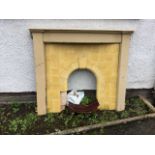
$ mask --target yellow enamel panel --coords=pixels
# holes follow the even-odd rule
[[[48,112],[61,112],[60,91],[67,91],[67,79],[71,73],[73,71],[77,69],[88,69],[92,71],[95,75],[97,80],[97,97],[100,104],[99,109],[104,110],[102,109],[112,110],[116,109],[117,84],[118,72],[118,66],[119,48],[119,44],[63,44],[46,44],[45,47],[46,70],[47,90],[47,102]]]

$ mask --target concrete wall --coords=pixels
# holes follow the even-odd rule
[[[91,72],[87,70],[77,70],[73,72],[68,79],[68,89],[71,90],[73,89],[78,90],[86,89],[95,90],[97,86],[96,79],[95,75]]]
[[[32,42],[29,31],[29,28],[59,28],[96,29],[131,29],[135,28],[136,29],[132,37],[130,47],[129,55],[128,76],[128,88],[152,88],[155,78],[155,20],[0,20],[0,92],[26,92],[35,91],[35,81],[34,62]]]

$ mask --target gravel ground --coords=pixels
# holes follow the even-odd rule
[[[113,126],[112,127],[108,127],[104,128],[104,133],[102,134],[109,135],[155,135],[155,118],[151,118],[153,119],[147,119],[139,121],[132,122],[125,124]]]
[[[155,118],[149,118],[151,119],[146,119],[138,121],[131,122],[126,124],[117,125],[108,127],[106,127],[103,129],[102,129],[91,131],[87,133],[84,134],[92,134],[109,135],[155,135]],[[152,98],[148,98],[148,99],[151,103],[155,103],[155,100]],[[155,104],[153,104],[154,105],[155,107]]]

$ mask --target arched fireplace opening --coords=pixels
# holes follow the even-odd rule
[[[72,72],[68,78],[68,89],[67,93],[70,95],[67,95],[73,97],[77,97],[77,101],[79,96],[80,99],[80,95],[84,94],[84,95],[81,100],[79,104],[78,105],[73,102],[68,101],[68,108],[73,111],[76,112],[89,112],[96,111],[99,104],[97,100],[96,93],[97,81],[96,77],[94,73],[88,69],[77,69]]]
[[[94,73],[87,69],[78,69],[74,71],[70,74],[70,75],[68,79],[68,90],[94,90],[95,92],[96,88],[96,75],[95,77]]]

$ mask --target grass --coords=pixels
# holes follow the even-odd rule
[[[80,104],[86,106],[93,102],[94,101],[93,97],[89,96],[84,96],[84,97],[81,102]]]
[[[142,101],[138,97],[134,97],[127,100],[126,101],[126,108],[124,111],[120,112],[104,110],[105,111],[98,111],[91,113],[78,114],[73,112],[71,112],[67,109],[60,113],[50,113],[44,116],[37,116],[36,111],[36,105],[34,104],[22,104],[14,103],[10,105],[0,105],[0,134],[48,134],[57,131],[70,128],[86,125],[97,123],[110,121],[129,117],[146,114],[151,112]],[[94,133],[97,134],[99,133]]]

